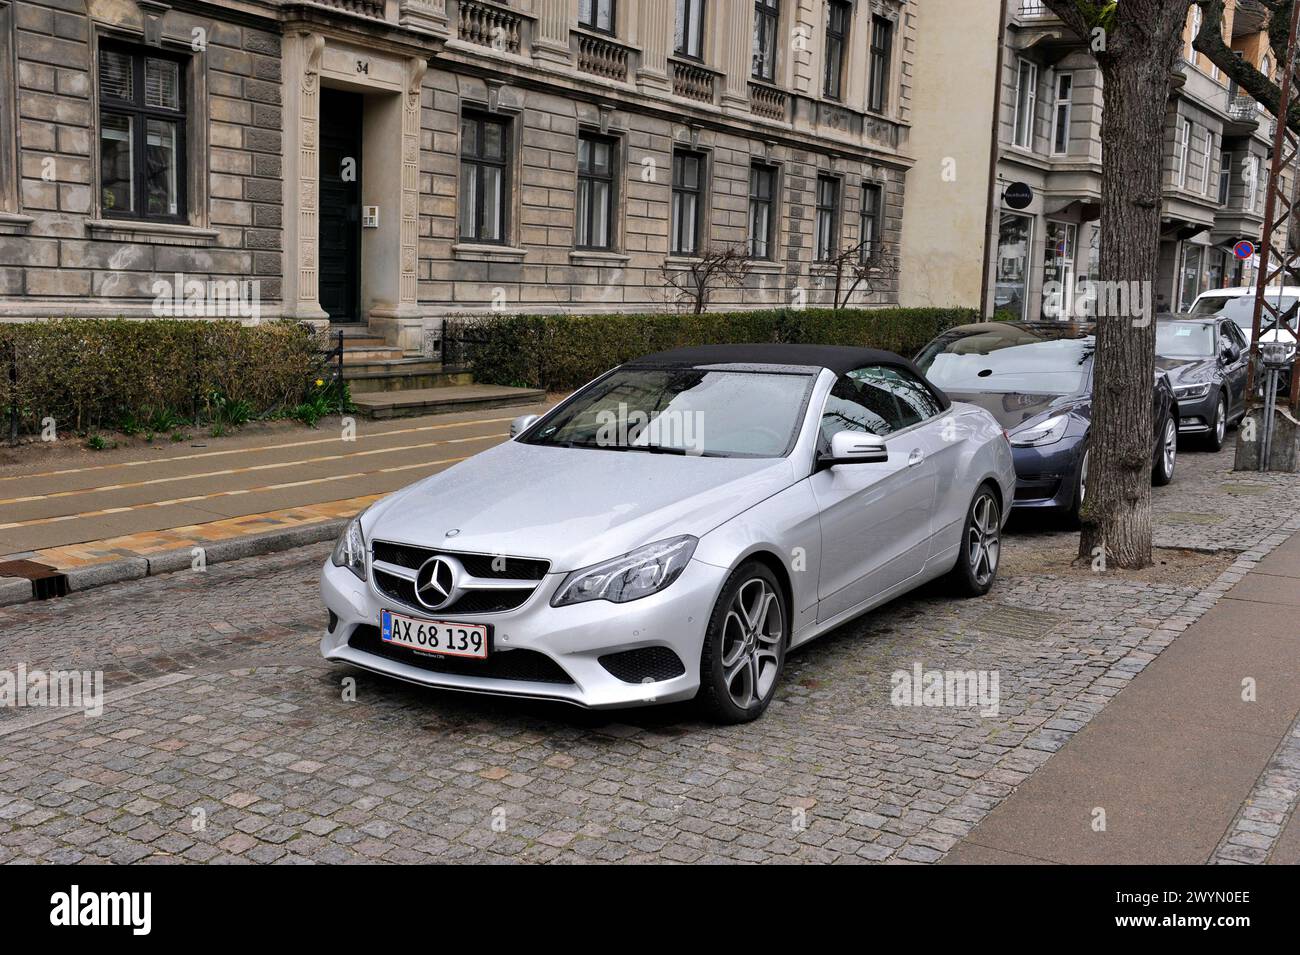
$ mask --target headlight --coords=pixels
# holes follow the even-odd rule
[[[624,603],[653,594],[669,586],[679,577],[692,556],[698,541],[694,536],[680,536],[641,547],[621,557],[572,572],[563,582],[552,599],[551,606],[557,607],[594,600],[606,600],[617,603]]]
[[[331,559],[334,566],[345,567],[362,580],[366,580],[365,544],[359,515],[346,525],[336,542]]]
[[[1210,383],[1205,384],[1176,386],[1173,390],[1174,396],[1181,401],[1187,399],[1194,400],[1202,398],[1208,395],[1211,389],[1212,385]]]
[[[1011,434],[1010,441],[1013,446],[1024,447],[1049,445],[1058,441],[1063,437],[1070,421],[1068,415],[1061,414],[1051,417],[1040,423]]]

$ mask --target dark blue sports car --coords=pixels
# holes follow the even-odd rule
[[[991,412],[1005,428],[1012,445],[1017,475],[1014,508],[1062,511],[1076,520],[1087,489],[1093,357],[1095,349],[1094,327],[1089,324],[1046,322],[989,322],[955,327],[936,338],[921,351],[915,362],[928,379],[954,400],[975,404]],[[1171,482],[1176,462],[1179,412],[1171,386],[1164,372],[1157,372],[1153,401],[1152,481],[1158,486]]]

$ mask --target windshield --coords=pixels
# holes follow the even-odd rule
[[[918,367],[933,384],[946,391],[1067,395],[1085,392],[1095,343],[1093,337],[1071,338],[1044,338],[1032,330],[1010,327],[993,331],[982,331],[946,342],[938,342],[928,348],[917,361]]]
[[[1172,358],[1208,358],[1214,356],[1215,335],[1213,325],[1195,322],[1170,321],[1157,323],[1155,354],[1161,357]]]
[[[718,457],[783,457],[792,447],[815,375],[687,369],[619,369],[587,389],[530,430],[525,444],[652,453],[688,454]]]
[[[1254,307],[1256,298],[1253,294],[1229,297],[1217,296],[1200,298],[1194,305],[1190,313],[1194,317],[1218,316],[1229,319],[1245,331],[1248,339],[1252,328]],[[1279,304],[1285,314],[1297,306],[1297,296],[1266,293],[1266,303],[1277,308]],[[1261,315],[1261,321],[1265,332],[1274,326],[1272,318],[1268,311],[1264,310]],[[1288,324],[1293,330],[1297,327],[1297,316],[1291,313]]]

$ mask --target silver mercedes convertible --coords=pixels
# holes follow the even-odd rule
[[[903,358],[888,352],[860,348],[774,345],[697,346],[651,355],[612,369],[544,414],[516,419],[510,440],[376,502],[344,529],[320,577],[330,625],[320,644],[324,657],[421,685],[446,689],[565,701],[588,707],[626,707],[696,698],[714,719],[735,724],[757,718],[772,701],[788,651],[928,581],[945,576],[954,595],[981,595],[993,585],[1016,480],[1010,447],[1002,428],[986,410],[951,401]]]

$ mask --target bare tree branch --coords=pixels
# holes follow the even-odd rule
[[[665,290],[678,306],[690,306],[692,313],[701,314],[706,310],[713,292],[721,288],[742,286],[752,267],[743,244],[703,248],[698,256],[685,265],[665,261],[659,268]]]

